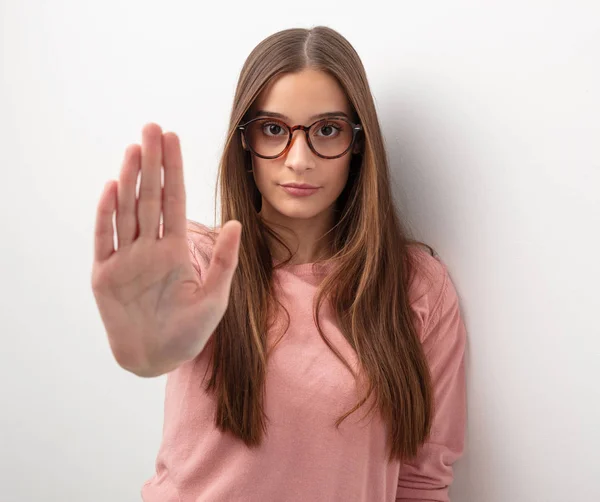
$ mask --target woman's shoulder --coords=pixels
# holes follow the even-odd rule
[[[432,255],[428,249],[416,244],[412,244],[407,247],[408,258],[411,265],[407,292],[410,305],[420,329],[420,333],[424,334],[439,315],[443,306],[458,302],[458,296],[447,266],[440,256],[436,253]]]

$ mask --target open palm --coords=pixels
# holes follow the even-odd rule
[[[214,247],[212,258],[202,285],[192,264],[188,242],[182,158],[178,137],[173,133],[163,133],[158,125],[151,123],[142,128],[142,145],[132,145],[127,148],[118,182],[107,182],[97,207],[94,258],[92,270],[92,290],[115,358],[122,367],[141,376],[156,376],[170,371],[183,362],[196,356],[206,344],[226,311],[233,275],[238,263],[241,224],[233,219],[223,225]],[[114,245],[113,214],[116,210],[117,250]],[[141,170],[139,196],[136,195],[136,183]],[[164,189],[161,185],[161,164],[164,169]],[[159,224],[162,211],[164,227]]]

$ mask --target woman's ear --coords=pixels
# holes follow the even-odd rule
[[[243,149],[247,151],[250,149],[248,148],[243,134],[241,134],[240,137],[241,137],[241,141]]]

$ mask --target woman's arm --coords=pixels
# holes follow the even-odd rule
[[[431,432],[430,436],[422,446],[415,458],[401,465],[396,496],[396,502],[450,502],[448,490],[453,480],[453,464],[463,454],[466,420],[466,398],[464,356],[466,341],[466,331],[460,312],[458,296],[446,269],[441,297],[426,329],[423,345],[430,368],[434,390],[435,407]]]

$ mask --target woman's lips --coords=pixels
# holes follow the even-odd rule
[[[317,188],[299,188],[287,186],[279,185],[289,194],[295,196],[299,196],[299,197],[311,195],[315,193],[319,190],[318,186]]]

